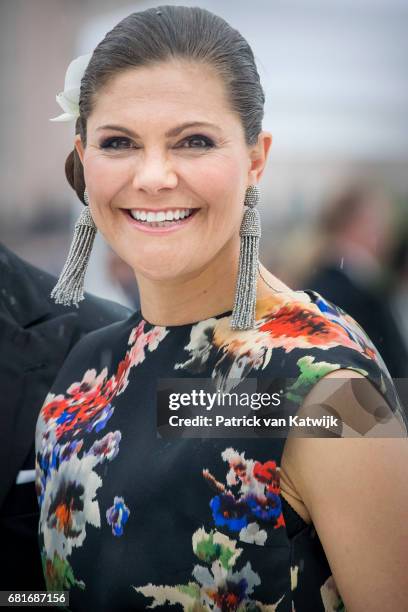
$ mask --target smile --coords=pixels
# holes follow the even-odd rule
[[[188,217],[193,211],[193,209],[179,209],[164,211],[160,211],[156,212],[148,211],[137,209],[131,209],[130,213],[134,219],[149,223],[158,223],[166,221],[172,221],[182,219]]]
[[[193,209],[183,208],[164,211],[155,211],[139,209],[121,209],[131,221],[133,225],[145,231],[149,232],[160,233],[175,230],[189,223],[193,217],[198,213],[198,208]]]

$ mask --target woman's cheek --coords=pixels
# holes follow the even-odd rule
[[[126,184],[129,179],[131,166],[129,160],[121,159],[111,159],[107,157],[99,156],[94,156],[85,164],[84,171],[86,184],[89,185],[89,195],[92,202],[92,194],[97,202],[108,204],[113,200],[115,196]]]
[[[236,196],[231,198],[232,192],[234,188],[239,190],[240,184],[242,181],[242,173],[237,163],[229,159],[220,159],[219,155],[210,157],[203,154],[202,158],[197,159],[179,165],[179,175],[183,180],[199,197],[204,202],[210,206],[225,209],[225,204],[228,199],[236,200]]]

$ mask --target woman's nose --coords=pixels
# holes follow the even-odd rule
[[[178,180],[175,172],[168,157],[163,152],[155,152],[145,153],[142,158],[138,162],[134,175],[133,184],[134,188],[145,191],[150,194],[155,194],[164,189],[171,189],[177,186]]]

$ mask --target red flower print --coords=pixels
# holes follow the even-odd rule
[[[288,352],[296,348],[306,348],[313,347],[325,349],[341,345],[363,352],[361,346],[351,339],[345,328],[338,323],[320,314],[316,306],[295,302],[284,305],[258,328],[260,332],[267,332],[273,346],[282,347]]]
[[[47,423],[51,419],[57,419],[64,411],[69,405],[69,400],[65,399],[63,395],[53,396],[55,395],[51,394],[46,398],[44,406],[42,409],[42,416]]]
[[[270,460],[264,463],[256,462],[255,461],[253,473],[255,478],[260,482],[267,486],[267,490],[274,493],[279,494],[280,490],[280,476],[275,461]]]

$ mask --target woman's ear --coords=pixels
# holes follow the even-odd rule
[[[258,136],[258,142],[250,150],[250,155],[249,184],[256,184],[262,175],[265,168],[269,152],[272,142],[272,133],[262,131]]]
[[[74,142],[74,146],[77,152],[82,164],[83,164],[84,150],[84,149],[80,134],[76,134]]]

